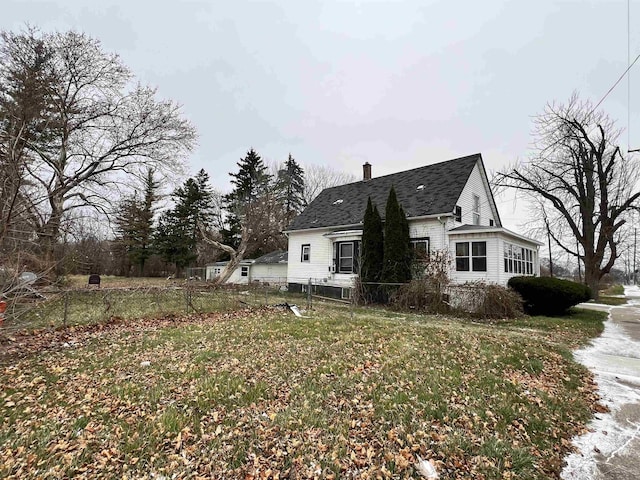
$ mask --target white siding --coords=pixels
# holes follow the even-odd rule
[[[474,225],[473,214],[473,198],[474,194],[479,196],[480,202],[480,225],[486,226],[490,226],[490,220],[494,220],[494,224],[498,225],[493,215],[490,203],[490,197],[478,164],[476,164],[473,169],[461,194],[456,204],[462,208],[462,223],[457,223],[458,227],[461,224]]]
[[[337,274],[330,272],[333,264],[333,240],[324,236],[332,231],[331,229],[319,229],[305,232],[290,232],[288,242],[288,256],[287,283],[306,284],[310,278],[313,284],[323,284],[329,286],[343,286],[348,287],[352,285],[355,275]],[[310,258],[308,262],[301,262],[301,249],[304,244],[310,244]],[[339,237],[339,241],[360,240],[360,236]]]
[[[439,250],[446,247],[446,224],[444,225],[436,218],[431,219],[409,220],[410,238],[421,238],[428,237],[430,241],[430,250]],[[446,222],[446,216],[441,221]]]
[[[509,279],[513,276],[522,275],[515,273],[506,273],[504,270],[504,247],[505,243],[510,243],[517,246],[525,247],[534,251],[534,275],[539,276],[539,256],[538,247],[535,243],[526,241],[501,232],[489,232],[485,233],[471,233],[465,234],[451,233],[449,237],[449,246],[452,258],[451,279],[454,283],[464,283],[464,282],[481,280],[506,286]],[[469,242],[478,241],[487,241],[487,272],[460,272],[456,271],[455,258],[456,248],[454,244],[465,241]]]
[[[251,278],[251,266],[244,266],[249,269],[248,274],[245,278],[241,274],[242,266],[237,267],[225,283],[242,284],[248,284]],[[220,269],[220,273],[226,267],[223,265],[221,266],[217,265],[215,266],[206,266],[206,278],[209,282],[219,275],[216,273],[216,269]]]
[[[284,284],[287,280],[287,263],[280,263],[278,264],[253,264],[251,267],[251,280],[254,281],[266,282],[276,284]]]
[[[453,283],[462,283],[476,281],[484,281],[490,283],[500,283],[500,277],[498,268],[502,260],[502,250],[500,250],[500,258],[497,257],[499,249],[502,245],[499,240],[498,236],[494,233],[488,234],[478,234],[450,235],[449,247],[452,259],[451,273],[450,277]],[[456,263],[455,259],[456,247],[456,242],[479,242],[486,241],[487,267],[487,272],[466,271],[460,272],[456,271]]]

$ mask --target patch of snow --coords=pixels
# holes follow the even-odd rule
[[[425,478],[429,480],[435,480],[439,479],[439,476],[432,461],[428,461],[423,459],[417,454],[417,459],[416,470]]]
[[[606,322],[603,334],[592,341],[590,345],[574,353],[575,359],[593,371],[602,401],[610,409],[609,413],[599,414],[588,425],[590,432],[573,440],[573,444],[578,448],[580,452],[571,454],[565,459],[567,463],[561,474],[562,479],[583,479],[594,478],[598,475],[597,461],[607,462],[623,452],[633,439],[638,437],[640,426],[627,421],[623,422],[616,419],[616,415],[624,405],[640,403],[640,342],[629,337],[623,328],[611,321],[611,310],[631,306],[640,306],[640,287],[625,287],[625,295],[630,297],[637,296],[638,300],[633,298],[628,306],[614,307],[609,308],[609,318]],[[636,320],[640,321],[640,309]]]

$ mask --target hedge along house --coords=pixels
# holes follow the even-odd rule
[[[305,291],[310,282],[316,294],[348,299],[359,270],[359,259],[363,220],[368,198],[377,205],[384,222],[384,209],[392,185],[409,221],[411,246],[418,252],[431,252],[447,248],[452,258],[450,277],[454,283],[481,281],[505,285],[510,277],[518,275],[539,275],[539,247],[542,243],[503,228],[480,153],[376,178],[371,177],[371,165],[364,163],[362,181],[323,190],[289,226],[285,232],[288,237],[288,261],[287,282],[291,291]]]

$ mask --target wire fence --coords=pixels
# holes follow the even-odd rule
[[[100,323],[115,318],[121,319],[154,318],[163,316],[235,311],[242,308],[295,303],[308,310],[314,309],[314,301],[334,300],[349,305],[352,318],[355,306],[368,304],[391,305],[398,308],[435,313],[456,312],[478,313],[486,308],[488,298],[495,304],[496,293],[484,284],[445,285],[440,290],[427,283],[363,283],[353,279],[345,279],[339,283],[316,278],[299,279],[289,284],[284,277],[272,277],[243,284],[229,284],[218,286],[208,282],[192,280],[162,286],[112,287],[87,286],[82,288],[50,289],[27,288],[6,303],[6,311],[0,315],[0,335],[8,336],[21,331],[62,328]],[[497,303],[505,304],[500,296]]]
[[[241,285],[215,286],[209,283],[191,281],[176,285],[157,287],[131,287],[109,288],[91,287],[33,291],[7,302],[7,308],[4,314],[4,320],[0,325],[0,334],[10,335],[16,332],[49,328],[55,329],[103,322],[113,318],[127,319],[159,317],[173,315],[234,311],[242,308],[275,305],[300,301],[302,296],[288,293],[284,284],[271,282],[264,282]]]

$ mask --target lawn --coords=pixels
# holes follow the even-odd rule
[[[356,309],[352,319],[349,308],[320,302],[305,318],[298,318],[283,309],[270,307],[231,312],[126,321],[119,319],[102,324],[21,337],[6,346],[1,371],[0,477],[7,478],[384,478],[419,478],[415,470],[416,454],[433,462],[441,478],[557,478],[571,437],[581,431],[597,405],[594,387],[586,370],[570,360],[570,349],[602,330],[603,313],[576,311],[567,319],[535,318],[484,325],[442,317],[409,315],[371,309]]]

